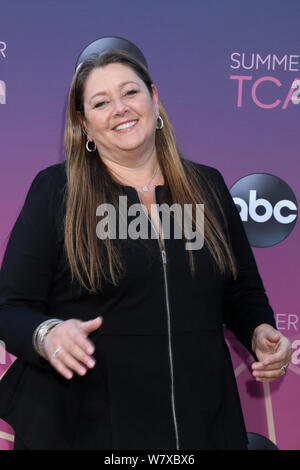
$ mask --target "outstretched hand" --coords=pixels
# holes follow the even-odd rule
[[[95,351],[95,347],[92,342],[88,339],[88,335],[99,328],[102,323],[102,317],[98,317],[88,321],[82,321],[75,319],[71,319],[63,322],[57,325],[49,331],[45,338],[44,347],[49,361],[54,368],[63,376],[67,379],[71,379],[75,371],[79,375],[83,376],[87,371],[95,366],[95,361],[92,355]]]
[[[260,324],[254,331],[252,343],[252,349],[256,356],[258,361],[252,364],[252,373],[257,381],[266,382],[270,382],[283,375],[291,360],[292,350],[290,341],[278,331],[270,325],[266,324]]]

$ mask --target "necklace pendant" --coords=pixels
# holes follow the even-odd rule
[[[143,186],[142,189],[144,192],[148,192],[149,190],[148,186]]]

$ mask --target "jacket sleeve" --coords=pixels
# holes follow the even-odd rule
[[[255,357],[251,348],[251,343],[254,330],[256,327],[263,323],[269,324],[276,328],[273,311],[269,303],[263,284],[262,280],[258,271],[254,256],[246,235],[240,216],[228,189],[221,174],[215,169],[215,174],[216,186],[221,198],[221,203],[224,209],[229,238],[237,264],[238,273],[235,281],[231,276],[228,282],[225,290],[223,310],[224,314],[224,323],[236,336],[239,340],[249,351]]]
[[[35,328],[42,322],[50,318],[47,313],[47,301],[51,288],[56,256],[56,240],[55,217],[57,193],[55,182],[49,171],[45,169],[38,173],[31,185],[22,209],[11,232],[4,256],[0,273],[0,338],[5,344],[7,350],[17,357],[36,365],[44,366],[48,363],[36,353],[33,347],[32,338]]]

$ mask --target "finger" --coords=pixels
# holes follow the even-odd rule
[[[85,375],[87,369],[79,362],[67,351],[63,349],[59,352],[59,356],[55,356],[57,357],[52,360],[58,364],[61,364],[69,370],[76,372],[77,374],[81,376]]]
[[[280,361],[281,362],[277,362],[269,364],[263,366],[263,370],[270,371],[278,370],[279,369],[283,366],[286,365],[286,362]]]
[[[270,331],[270,332],[267,333],[266,338],[269,341],[273,343],[274,341],[275,343],[279,341],[281,337],[280,333],[276,332],[276,333]]]
[[[274,378],[256,378],[256,380],[257,382],[268,383],[272,382],[278,379],[278,377]]]
[[[286,363],[290,360],[292,352],[286,348],[284,347],[280,347],[277,351],[271,354],[267,355],[267,357],[262,361],[264,365],[275,364],[273,363],[280,362]]]
[[[255,378],[260,379],[275,379],[283,375],[284,375],[284,371],[282,371],[279,367],[279,369],[268,371],[262,370],[264,371],[259,371],[257,370],[252,373]]]
[[[87,339],[81,331],[80,334],[78,334],[74,335],[73,340],[74,343],[84,351],[85,351],[86,354],[91,355],[94,353],[95,349],[95,347],[93,343],[88,338]]]
[[[278,356],[272,360],[268,360],[263,362],[263,368],[267,370],[273,370],[289,364],[291,359],[291,356],[285,357],[287,356],[281,357],[283,356]]]
[[[264,362],[259,362],[252,364],[252,370],[276,370],[281,368],[282,366],[287,364],[288,362],[281,361],[279,362],[265,364]]]
[[[72,354],[72,348],[76,345],[78,346],[89,355],[93,354],[95,350],[95,347],[91,340],[90,340],[85,336],[85,332],[83,331],[82,330],[80,326],[78,327],[77,325],[77,327],[73,329],[69,332],[69,336],[65,336],[64,339],[64,343],[63,343],[67,350],[69,350]]]
[[[103,321],[103,318],[101,317],[97,317],[97,318],[85,322],[81,322],[80,326],[86,334],[88,334],[98,329],[101,325]]]
[[[67,379],[70,380],[73,376],[73,372],[63,364],[60,360],[56,359],[51,359],[51,361],[50,361],[52,365],[57,371],[61,375]]]
[[[67,351],[72,357],[90,369],[90,368],[94,367],[95,363],[95,360],[90,355],[86,354],[84,350],[79,346],[73,343],[71,351],[69,348]]]

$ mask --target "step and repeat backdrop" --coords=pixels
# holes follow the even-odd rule
[[[297,211],[300,194],[299,124],[300,120],[300,55],[299,38],[300,4],[298,0],[186,0],[128,0],[88,0],[84,2],[73,0],[29,0],[25,2],[14,0],[0,4],[0,159],[1,217],[0,238],[2,259],[9,233],[21,208],[30,185],[38,171],[64,159],[62,144],[66,100],[77,57],[85,46],[102,36],[121,36],[135,43],[143,52],[148,62],[150,72],[173,124],[179,146],[188,159],[218,168],[222,173],[240,212],[271,304],[274,310],[278,329],[291,340],[293,355],[287,374],[271,384],[255,382],[250,371],[251,357],[230,332],[225,331],[232,357],[246,424],[247,431],[262,434],[271,440],[281,449],[300,449],[300,322],[299,299],[300,261],[300,231],[297,222]],[[0,419],[0,449],[13,449],[14,430]],[[0,342],[0,380],[15,359]]]

